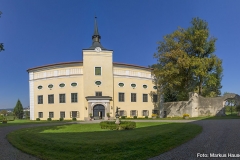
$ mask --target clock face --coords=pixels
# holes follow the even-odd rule
[[[96,52],[100,52],[101,50],[101,48],[100,47],[96,47],[95,50]]]

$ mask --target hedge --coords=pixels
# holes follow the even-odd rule
[[[115,121],[102,121],[104,122],[100,122],[101,129],[105,129],[116,130],[128,130],[136,128],[136,122],[128,121],[121,121],[119,125],[115,124]]]

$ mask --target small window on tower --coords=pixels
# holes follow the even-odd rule
[[[95,75],[101,75],[101,67],[95,67]]]
[[[102,92],[95,92],[96,94],[94,95],[98,96],[102,96]]]

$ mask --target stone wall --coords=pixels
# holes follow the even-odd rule
[[[230,98],[234,98],[237,102],[237,104],[240,104],[240,96],[236,94],[229,93],[221,97],[207,98],[200,96],[196,93],[189,93],[189,101],[169,102],[164,103],[163,105],[165,117],[184,116],[182,115],[186,113],[190,115],[190,117],[207,116],[212,116],[216,115],[223,116],[225,115],[224,105],[226,100]]]

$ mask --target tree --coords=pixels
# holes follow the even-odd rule
[[[17,103],[14,109],[14,113],[17,117],[18,119],[22,119],[23,117],[23,108],[21,103],[19,99],[18,99]]]
[[[1,114],[4,116],[6,116],[8,112],[6,111],[8,110],[1,110],[0,113]]]
[[[4,47],[3,43],[0,43],[0,52],[3,51],[4,51]],[[2,13],[0,10],[0,18]]]
[[[158,77],[158,83],[162,88],[163,93],[165,97],[169,97],[172,99],[176,98],[178,100],[188,100],[188,92],[198,92],[200,96],[213,97],[221,94],[220,90],[222,86],[221,87],[222,71],[222,61],[214,54],[216,38],[210,37],[208,26],[207,22],[198,18],[193,18],[191,22],[192,25],[188,29],[179,28],[171,34],[164,36],[163,41],[158,42],[158,52],[154,54],[154,57],[157,58],[157,64],[153,65],[154,66],[154,74]]]

